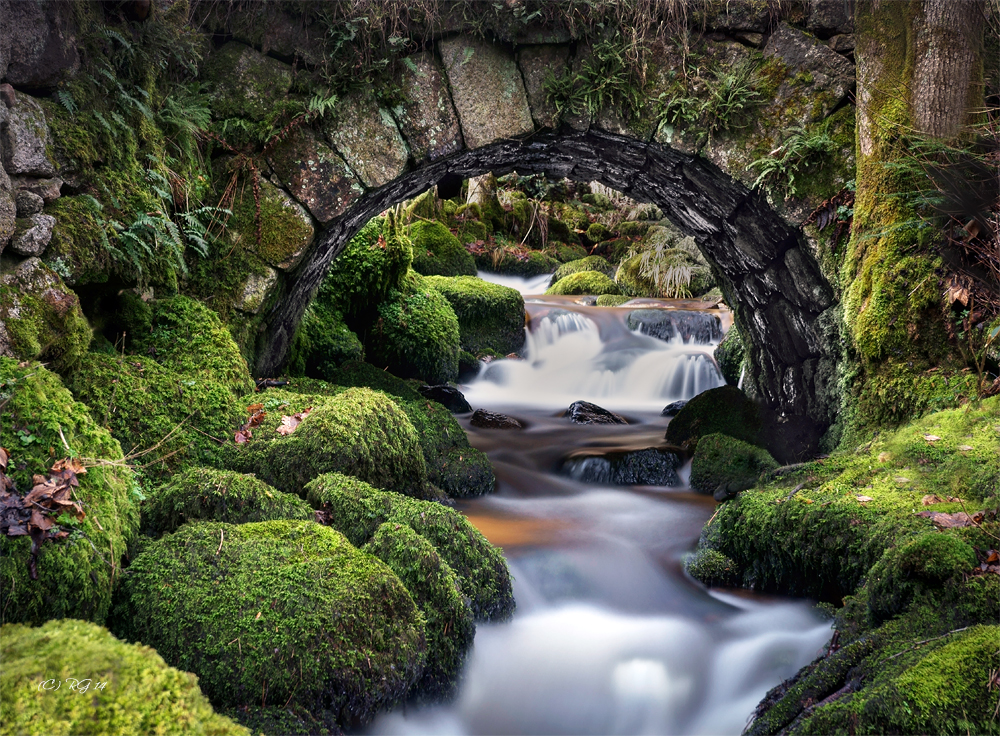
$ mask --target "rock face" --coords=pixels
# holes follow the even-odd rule
[[[11,242],[10,249],[17,254],[25,256],[41,256],[51,239],[53,228],[56,222],[54,217],[43,214],[33,214],[27,218],[18,218],[16,230]]]
[[[531,113],[536,125],[542,128],[554,128],[558,126],[559,116],[555,104],[549,100],[545,87],[545,83],[551,73],[558,77],[566,69],[569,56],[569,47],[565,46],[540,45],[522,47],[518,52],[518,64],[522,72]]]
[[[451,412],[457,414],[472,412],[473,409],[464,396],[458,389],[446,384],[442,385],[426,385],[419,387],[419,391],[422,396],[442,404]]]
[[[276,148],[269,158],[270,164],[290,193],[300,202],[305,205],[313,216],[322,223],[328,222],[345,211],[364,190],[360,182],[355,178],[339,155],[328,146],[320,141],[309,131],[299,129],[290,136],[286,142]]]
[[[675,470],[682,464],[677,454],[656,448],[648,448],[643,450],[624,453],[612,453],[602,456],[578,457],[565,460],[560,471],[576,480],[587,483],[618,485],[638,485],[675,486],[680,485],[680,479]]]
[[[661,412],[661,416],[668,417],[674,417],[685,407],[688,402],[685,400],[679,400],[671,403],[664,407],[664,408]]]
[[[576,401],[567,408],[567,414],[571,422],[578,424],[613,424],[624,425],[629,423],[623,417],[592,403],[584,401]]]
[[[250,46],[231,40],[213,54],[206,71],[206,77],[214,82],[213,113],[219,118],[240,117],[261,120],[270,112],[272,104],[286,94],[291,86],[293,75],[292,67],[275,59],[265,56]]]
[[[534,126],[520,72],[512,56],[499,46],[471,37],[460,37],[441,42],[439,47],[462,128],[463,136],[468,147],[476,148],[498,140],[517,137],[531,132]]]
[[[353,95],[339,103],[335,124],[324,126],[324,133],[329,141],[366,187],[375,188],[388,182],[400,175],[406,168],[409,153],[398,128],[388,110],[379,106],[371,93]]]
[[[458,117],[449,94],[443,71],[431,52],[422,52],[407,58],[401,82],[407,100],[393,111],[416,163],[432,161],[462,149],[463,144]]]
[[[502,414],[487,411],[483,409],[477,409],[471,417],[470,424],[475,427],[490,429],[523,429],[524,425],[518,420]]]
[[[252,274],[244,284],[243,289],[234,305],[236,309],[251,314],[255,314],[259,312],[271,291],[277,283],[278,273],[273,269],[267,267],[263,274]]]
[[[47,155],[47,149],[53,144],[42,107],[29,96],[24,94],[17,94],[15,104],[8,110],[8,121],[6,127],[0,129],[0,143],[2,143],[3,166],[9,176],[24,175],[36,177],[53,177],[56,173],[56,168]],[[32,3],[18,3],[18,5],[29,5]]]
[[[13,85],[30,89],[55,87],[75,74],[80,64],[73,13],[64,12],[66,8],[59,3],[41,2],[37,0],[7,0],[0,4],[0,16],[4,21],[0,28],[0,78]]]
[[[644,309],[630,311],[627,320],[627,327],[668,342],[679,336],[686,342],[693,342],[697,344],[707,344],[721,340],[723,336],[720,322],[717,316],[705,312]]]

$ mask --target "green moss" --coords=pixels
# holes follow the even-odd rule
[[[388,371],[360,361],[351,361],[342,365],[335,375],[332,382],[341,386],[352,387],[365,387],[381,391],[397,399],[419,402],[425,400],[412,384]]]
[[[212,101],[213,116],[217,119],[237,117],[263,121],[272,110],[275,101],[281,99],[288,92],[293,80],[293,68],[279,61],[263,55],[242,43],[231,41],[212,54],[204,70],[204,78],[213,83],[214,94]]]
[[[581,246],[572,244],[568,245],[557,241],[550,241],[550,245],[554,245],[557,260],[564,264],[570,262],[579,260],[587,257],[587,250]]]
[[[586,238],[592,243],[598,243],[610,240],[615,236],[614,232],[604,224],[599,222],[593,222],[586,230]]]
[[[236,247],[254,254],[274,267],[289,267],[294,265],[297,258],[314,239],[314,229],[307,215],[289,198],[268,182],[264,181],[260,184],[259,200],[255,199],[248,190],[234,202],[231,208],[233,214],[227,224],[227,234]],[[257,212],[258,200],[260,211],[260,230],[258,239]],[[230,254],[234,248],[230,246],[227,250]]]
[[[758,481],[762,474],[778,467],[778,463],[763,449],[723,434],[708,434],[700,438],[692,460],[690,482],[692,488],[702,493],[713,494],[719,489],[725,487],[732,493],[751,487]]]
[[[651,226],[650,222],[625,221],[618,225],[618,234],[624,238],[635,238],[643,236],[648,231]]]
[[[282,436],[277,433],[279,410],[274,411],[267,422],[257,429],[249,442],[241,446],[228,446],[223,463],[231,469],[255,475],[277,489],[291,493],[301,493],[306,483],[321,474],[333,471],[354,475],[378,487],[418,496],[427,493],[427,471],[418,435],[402,410],[386,394],[362,388],[351,388],[331,397],[309,397],[317,400],[312,411],[290,435]],[[280,414],[303,410],[301,397],[288,393],[289,399],[298,401],[286,408],[279,406]],[[279,400],[283,392],[269,392],[268,399]]]
[[[0,357],[0,424],[10,456],[9,475],[22,495],[33,487],[33,475],[47,476],[55,460],[67,457],[84,458],[89,471],[78,476],[79,486],[73,489],[72,499],[81,502],[87,515],[77,527],[81,533],[61,541],[45,541],[41,546],[36,565],[39,578],[31,580],[28,567],[31,543],[29,537],[0,537],[0,618],[4,622],[40,623],[51,618],[76,617],[102,622],[108,611],[114,579],[120,574],[119,561],[138,526],[138,500],[133,491],[137,486],[132,471],[124,464],[120,445],[92,419],[87,407],[75,400],[57,376],[36,363],[19,366],[15,360]]]
[[[579,238],[571,225],[568,224],[562,220],[555,217],[548,217],[548,235],[549,239],[572,245],[579,245]]]
[[[745,396],[742,391],[732,386],[725,386],[704,392],[691,399],[679,413],[673,418],[667,428],[666,439],[676,445],[711,434],[720,433],[751,444],[756,443],[761,426],[761,420],[756,405]]]
[[[187,734],[198,736],[249,736],[249,731],[214,711],[200,689],[195,676],[168,666],[152,647],[119,642],[106,630],[88,622],[58,619],[37,628],[8,624],[1,628],[3,671],[0,677],[4,694],[4,718],[0,731],[3,736],[32,733],[81,736],[129,736],[140,733]],[[51,687],[41,690],[40,683],[51,683]]]
[[[484,281],[475,277],[429,277],[424,283],[438,291],[448,300],[458,319],[462,349],[474,354],[487,353],[505,355],[519,351],[524,343],[524,329],[525,315],[523,298],[517,290]]]
[[[310,520],[314,518],[311,508],[299,497],[279,491],[253,476],[230,471],[199,467],[190,469],[173,477],[150,494],[143,507],[143,531],[157,536],[175,531],[183,523],[206,520],[236,524],[273,520]]]
[[[46,206],[45,212],[56,218],[51,240],[44,253],[44,259],[47,264],[75,284],[106,282],[110,273],[114,270],[111,254],[103,242],[103,237],[109,237],[104,221],[90,201],[78,196],[62,196]]]
[[[358,336],[345,325],[341,313],[330,310],[321,303],[314,302],[306,311],[293,339],[286,370],[291,376],[306,376],[328,380],[334,375],[339,365],[364,358],[364,348]]]
[[[184,378],[217,382],[227,387],[237,396],[242,396],[254,390],[247,363],[229,332],[215,313],[197,301],[183,296],[177,296],[166,299],[155,300],[150,305],[148,332],[133,328],[131,336],[134,351],[141,355],[152,355],[164,367],[175,371]]]
[[[162,366],[151,358],[92,353],[84,356],[69,385],[75,395],[89,406],[96,421],[109,429],[130,455],[141,459],[147,473],[155,477],[173,472],[189,465],[215,465],[223,448],[232,440],[233,433],[245,420],[247,413],[228,387],[209,379],[186,377]]]
[[[734,586],[737,582],[736,572],[738,568],[733,561],[715,549],[707,548],[701,548],[686,558],[684,562],[685,570],[692,576],[706,585],[711,586]]]
[[[513,613],[514,605],[509,572],[502,555],[460,513],[439,504],[412,499],[398,494],[380,491],[362,481],[335,472],[317,478],[306,487],[307,499],[316,508],[330,512],[330,524],[339,530],[354,544],[359,546],[371,539],[380,525],[384,523],[407,525],[433,545],[441,557],[451,568],[461,582],[463,594],[469,598],[476,620],[504,620]]]
[[[415,693],[431,697],[447,697],[454,692],[468,651],[472,644],[475,633],[473,614],[463,595],[460,581],[451,568],[441,557],[433,545],[405,524],[385,523],[378,527],[370,541],[364,546],[363,551],[380,559],[399,577],[424,616],[427,644],[427,658],[423,674],[414,687]]]
[[[93,332],[82,311],[77,296],[63,284],[58,275],[38,260],[31,259],[10,274],[0,278],[0,321],[5,327],[10,349],[20,360],[42,360],[51,364],[53,369],[59,372],[67,372],[76,366],[92,340]]]
[[[398,578],[380,561],[355,549],[336,531],[309,521],[269,521],[238,525],[204,522],[189,524],[151,544],[132,561],[117,598],[113,630],[129,640],[140,640],[154,646],[167,662],[196,674],[206,695],[220,706],[278,703],[333,709],[343,725],[354,719],[363,722],[404,695],[421,672],[425,655],[424,627],[419,612]]]
[[[727,332],[720,344],[716,347],[713,354],[723,376],[729,385],[736,386],[739,381],[743,368],[746,352],[741,333],[734,323]]]
[[[560,266],[553,275],[550,285],[553,285],[562,279],[573,274],[586,271],[596,271],[604,274],[609,277],[613,277],[615,272],[615,267],[601,256],[589,256],[577,260],[571,261]]]
[[[278,736],[339,736],[342,732],[336,721],[335,715],[328,710],[313,713],[298,705],[290,705],[288,707],[276,706],[261,707],[257,705],[226,709],[223,713],[247,728],[255,735]]]
[[[596,271],[582,271],[567,276],[548,288],[545,293],[553,295],[577,295],[584,294],[588,295],[619,294],[619,288],[610,278],[603,273]]]
[[[367,336],[366,345],[371,362],[388,367],[395,374],[406,377],[419,377],[431,383],[443,383],[457,379],[460,337],[458,320],[448,301],[437,291],[425,285],[422,281],[414,281],[413,287],[392,295],[378,307],[378,319]]]
[[[488,253],[477,254],[474,256],[479,269],[498,273],[504,275],[513,275],[527,278],[555,271],[560,265],[557,260],[544,252],[532,251],[527,252],[508,250],[502,254],[498,260]]]
[[[472,243],[478,241],[485,241],[489,239],[491,232],[487,225],[477,219],[469,219],[460,224],[457,236],[460,243],[463,244]],[[477,205],[469,205],[474,207]]]
[[[408,234],[411,240],[414,255],[412,267],[417,272],[424,275],[457,276],[476,276],[476,266],[472,255],[465,249],[460,241],[443,225],[439,222],[418,221],[410,225]]]
[[[621,295],[606,294],[598,296],[596,304],[603,307],[616,307],[631,301],[632,297]]]

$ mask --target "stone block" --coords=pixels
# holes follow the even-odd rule
[[[0,253],[2,253],[9,243],[15,232],[16,226],[16,205],[10,191],[6,190],[0,189]]]
[[[25,256],[40,256],[48,245],[52,236],[52,232],[57,220],[52,216],[39,213],[26,218],[17,218],[16,223],[16,229],[10,244],[10,249],[17,254]]]
[[[534,127],[526,93],[519,70],[511,53],[501,47],[471,36],[461,36],[440,42],[439,47],[459,118],[465,143],[470,148],[477,148],[493,142],[522,136],[532,132]]]
[[[267,116],[275,102],[283,98],[291,87],[293,71],[291,66],[275,59],[265,56],[250,46],[231,40],[213,54],[206,67],[204,75],[211,85],[213,92],[213,112],[216,118],[238,117],[261,120]]]
[[[40,0],[3,0],[0,4],[0,59],[0,78],[12,85],[29,89],[52,88],[72,77],[79,69],[80,61],[77,49],[77,30],[72,9],[63,2],[44,2]]]
[[[252,274],[247,280],[241,293],[237,298],[234,304],[236,309],[251,314],[258,314],[272,290],[276,286],[278,279],[278,271],[266,267],[264,274]]]
[[[316,138],[312,131],[300,128],[295,131],[280,145],[271,152],[268,162],[285,187],[298,202],[302,203],[319,222],[326,223],[343,213],[365,190],[336,152]]]
[[[568,70],[569,46],[553,45],[534,45],[524,47],[518,50],[517,59],[524,81],[528,101],[532,116],[536,125],[543,128],[557,128],[559,124],[559,115],[555,105],[547,99],[545,84],[550,75],[560,76]]]
[[[405,59],[403,72],[400,81],[406,101],[392,110],[407,142],[415,162],[433,161],[462,149],[463,143],[459,120],[449,93],[443,70],[430,52],[421,52]]]
[[[838,34],[852,33],[854,29],[853,17],[854,13],[854,0],[808,0],[808,11],[806,23],[807,30],[816,35],[825,38]]]
[[[41,198],[46,204],[58,199],[61,195],[61,188],[64,183],[62,179],[57,177],[51,178],[43,178],[31,176],[15,176],[10,178],[11,188],[15,191],[24,191],[29,192]]]
[[[50,177],[56,175],[56,167],[47,155],[47,149],[52,145],[51,135],[41,105],[28,95],[18,94],[14,105],[9,109],[7,125],[0,130],[0,147],[3,153],[3,166],[8,175],[26,175],[40,177]]]
[[[27,217],[41,212],[45,204],[43,198],[33,192],[26,190],[18,190],[15,195],[15,201],[18,217]]]
[[[778,89],[775,104],[780,105],[795,97],[809,102],[798,117],[801,123],[821,120],[829,114],[855,86],[855,67],[851,62],[818,40],[782,22],[769,40],[764,50],[765,57],[777,57],[788,67],[788,76]]]
[[[407,147],[389,111],[381,107],[370,92],[352,95],[340,101],[334,122],[325,124],[322,129],[327,139],[365,186],[376,188],[391,181],[405,171],[409,155]]]

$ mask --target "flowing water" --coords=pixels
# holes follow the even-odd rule
[[[710,354],[714,346],[678,336],[666,341],[629,329],[628,316],[636,308],[654,308],[677,315],[698,307],[697,318],[729,327],[729,313],[697,303],[640,301],[617,309],[581,306],[574,297],[525,297],[530,319],[524,361],[504,360],[488,364],[464,390],[471,405],[516,416],[527,425],[524,430],[481,430],[460,419],[473,445],[489,454],[499,481],[498,493],[458,505],[492,542],[502,547],[513,574],[517,611],[511,623],[480,626],[455,701],[444,705],[404,708],[378,718],[368,732],[415,734],[738,734],[765,692],[815,658],[829,638],[831,626],[818,618],[807,603],[708,591],[684,574],[681,563],[716,506],[711,498],[692,493],[686,485],[687,468],[680,469],[680,485],[615,487],[581,483],[560,470],[568,458],[665,446],[663,406],[724,383]],[[576,425],[561,415],[571,402],[583,399],[624,415],[629,425]],[[538,282],[514,286],[538,290]]]

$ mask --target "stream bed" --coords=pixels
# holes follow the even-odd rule
[[[679,468],[674,486],[614,486],[576,481],[566,460],[665,446],[663,406],[725,383],[710,354],[731,321],[728,311],[701,303],[640,300],[620,308],[581,306],[579,298],[525,296],[529,320],[525,361],[503,360],[486,365],[463,390],[473,407],[509,414],[525,423],[524,430],[490,430],[471,427],[468,415],[459,418],[474,446],[489,454],[500,485],[495,495],[459,502],[458,507],[505,554],[513,575],[517,611],[511,622],[480,626],[456,698],[448,704],[402,708],[376,719],[368,734],[739,734],[765,692],[820,655],[832,631],[807,602],[707,590],[683,573],[682,558],[693,548],[716,503],[687,487],[688,466]],[[629,425],[577,425],[561,414],[576,400],[586,400],[627,417]],[[653,337],[629,315],[640,309],[649,322],[674,320],[680,326],[671,340]],[[705,332],[682,327],[705,324],[719,327],[706,341]]]

